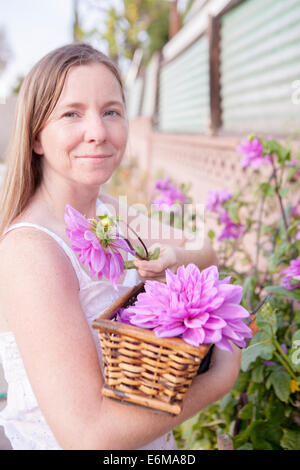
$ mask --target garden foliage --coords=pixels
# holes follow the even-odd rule
[[[244,154],[241,163],[249,182],[232,194],[225,190],[210,192],[206,207],[216,219],[218,229],[208,231],[219,257],[221,270],[225,276],[231,274],[236,284],[243,286],[242,305],[253,314],[251,327],[254,334],[247,347],[242,352],[242,361],[240,374],[232,390],[221,400],[203,410],[197,415],[177,428],[174,433],[181,449],[217,449],[217,434],[229,434],[232,438],[235,449],[274,450],[286,449],[291,450],[300,449],[300,163],[298,157],[292,154],[291,150],[277,141],[250,136],[237,150]]]

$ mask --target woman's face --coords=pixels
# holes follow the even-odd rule
[[[108,180],[121,161],[126,146],[128,130],[125,108],[119,83],[115,76],[105,65],[98,63],[72,67],[68,74],[60,97],[48,121],[34,143],[34,152],[43,156],[43,174],[44,180],[54,175],[78,183],[93,185],[100,185]]]

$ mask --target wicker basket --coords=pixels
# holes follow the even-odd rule
[[[181,411],[186,393],[199,368],[200,364],[211,346],[203,345],[195,348],[179,338],[158,338],[153,331],[140,328],[118,322],[113,319],[118,308],[125,308],[134,303],[138,294],[144,291],[144,282],[127,291],[110,306],[98,319],[93,322],[93,328],[98,330],[103,356],[105,384],[102,391],[104,396],[153,409],[154,410],[173,415],[178,415]]]

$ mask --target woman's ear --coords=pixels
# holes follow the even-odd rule
[[[39,155],[43,155],[44,153],[42,143],[41,145],[39,134],[34,140],[33,145],[33,149],[35,153]]]

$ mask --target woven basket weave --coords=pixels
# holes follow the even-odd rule
[[[102,391],[104,396],[153,409],[154,410],[173,415],[178,415],[181,411],[186,393],[199,368],[200,363],[209,350],[210,345],[202,345],[195,348],[179,338],[158,338],[153,331],[139,328],[113,320],[118,308],[125,308],[134,303],[138,294],[144,291],[144,282],[127,291],[110,306],[98,319],[93,322],[93,328],[98,330],[101,345],[104,367],[104,374],[105,384]]]

